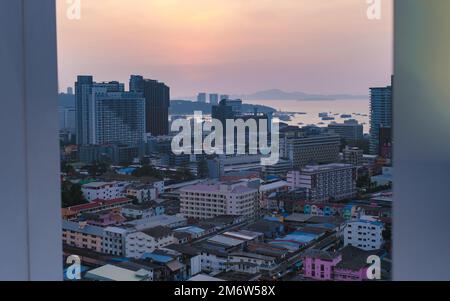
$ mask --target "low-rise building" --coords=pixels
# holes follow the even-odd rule
[[[239,272],[250,273],[254,274],[263,271],[270,271],[276,267],[276,260],[274,257],[250,252],[245,252],[241,251],[231,253],[228,258],[228,269]]]
[[[329,281],[334,279],[333,271],[335,266],[342,260],[342,256],[340,254],[323,251],[312,249],[309,250],[304,253],[304,276],[308,278],[316,280]]]
[[[271,210],[272,208],[271,209],[269,198],[274,195],[278,193],[280,193],[288,191],[289,187],[287,182],[282,180],[278,181],[276,181],[264,184],[259,187],[260,195],[260,207],[267,210]]]
[[[119,182],[113,181],[115,182],[93,182],[86,184],[82,185],[82,193],[86,200],[90,202],[98,199],[105,200],[110,200],[120,198],[124,198],[126,195],[126,186],[129,184],[126,182]]]
[[[355,166],[347,164],[329,164],[327,165],[318,165],[308,166],[298,171],[292,171],[288,173],[288,183],[293,189],[298,188],[306,188],[309,199],[316,202],[333,201],[348,199],[355,197],[357,192],[356,185],[356,180],[357,174]]]
[[[186,233],[190,235],[192,239],[197,239],[206,236],[215,232],[216,230],[214,226],[209,226],[207,225],[201,226],[192,225],[190,226],[179,228],[174,230],[174,232]]]
[[[75,222],[66,220],[62,220],[62,239],[64,244],[75,247],[84,249],[88,249],[99,253],[103,252],[104,229],[100,227],[87,224],[86,222]]]
[[[172,229],[185,226],[187,223],[187,219],[182,216],[176,215],[168,215],[162,214],[164,215],[151,216],[153,217],[139,219],[131,221],[125,223],[126,226],[135,228],[138,231],[159,226],[167,227]]]
[[[174,237],[173,233],[170,228],[159,226],[153,228],[145,229],[137,232],[131,233],[126,237],[126,257],[136,258],[140,258],[146,253],[151,253],[157,249],[159,249],[169,245],[174,242]]]
[[[122,207],[121,212],[123,216],[129,219],[145,219],[164,214],[164,207],[153,201],[147,201],[140,204],[132,204]]]
[[[119,207],[115,209],[106,210],[93,213],[84,213],[79,216],[78,220],[86,221],[88,224],[101,227],[105,227],[117,225],[123,223],[126,219],[121,215]]]
[[[384,252],[379,250],[371,251],[364,251],[351,246],[348,246],[337,252],[331,252],[313,249],[306,251],[303,256],[304,268],[303,266],[304,277],[315,280],[324,281],[363,281],[368,279],[367,271],[370,264],[368,262],[368,258],[373,255],[379,256],[380,260],[384,256]]]
[[[127,197],[137,200],[139,203],[146,202],[154,200],[158,197],[157,189],[152,186],[154,185],[137,185],[133,184],[126,187],[126,191],[125,193]]]
[[[115,266],[115,265],[108,264],[98,268],[88,271],[85,276],[86,280],[99,281],[153,281],[153,272],[147,269],[136,267],[138,268],[133,268],[129,267],[127,268]]]
[[[133,200],[126,198],[121,198],[117,199],[107,200],[102,200],[98,199],[91,202],[87,204],[83,204],[62,209],[62,214],[63,218],[68,219],[74,218],[81,214],[86,213],[93,213],[105,210],[109,210],[123,207],[123,206],[131,204]]]
[[[107,227],[104,229],[103,250],[104,253],[119,256],[124,256],[126,251],[125,249],[126,241],[126,237],[129,233],[133,231],[133,229],[122,228],[118,227]]]
[[[254,216],[258,211],[259,206],[258,189],[249,187],[241,182],[230,184],[225,183],[211,184],[201,184],[185,187],[180,190],[180,211],[182,215],[188,218],[202,219],[213,218],[222,215],[242,216],[250,218]]]
[[[283,234],[284,232],[284,227],[283,223],[274,221],[264,220],[260,220],[247,226],[244,228],[247,230],[263,233],[265,238],[275,238]]]
[[[364,250],[377,250],[381,248],[383,243],[383,235],[382,235],[384,228],[383,223],[373,217],[363,216],[356,220],[348,221],[345,227],[344,232],[344,246],[352,246]]]

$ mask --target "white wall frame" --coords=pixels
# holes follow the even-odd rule
[[[55,0],[0,0],[0,176],[0,280],[62,280],[62,257],[60,201],[57,102],[57,61]]]

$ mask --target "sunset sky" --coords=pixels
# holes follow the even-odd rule
[[[367,94],[370,86],[387,84],[392,70],[392,0],[383,0],[382,20],[368,20],[366,14],[367,7],[366,0],[118,0],[81,0],[81,20],[69,20],[66,15],[68,5],[65,0],[58,0],[58,35],[60,90],[64,91],[69,86],[73,86],[77,74],[92,74],[97,81],[117,80],[128,83],[129,74],[140,74],[146,77],[166,82],[171,87],[172,98],[195,95],[200,91],[232,94],[249,93],[272,88],[313,93],[342,93]]]

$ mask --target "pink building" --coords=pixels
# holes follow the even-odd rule
[[[304,276],[313,280],[332,281],[363,281],[368,279],[367,272],[369,265],[367,262],[368,256],[375,255],[382,257],[384,252],[379,250],[375,251],[364,251],[351,246],[348,246],[340,251],[335,253],[317,250],[310,250],[305,253],[304,262]]]
[[[304,276],[315,280],[330,281],[334,279],[334,268],[342,259],[340,254],[333,253],[317,250],[310,250],[306,252],[304,262]]]
[[[86,213],[81,216],[81,218],[85,220],[89,225],[92,225],[101,227],[105,227],[119,225],[126,221],[126,217],[122,216],[120,208],[110,210],[106,210],[94,213]]]

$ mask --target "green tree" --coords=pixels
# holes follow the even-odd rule
[[[84,197],[81,189],[81,185],[77,184],[74,184],[68,181],[66,181],[62,183],[61,193],[62,203],[62,207],[64,208],[82,204],[84,204],[88,203],[85,199]]]
[[[158,170],[151,166],[152,165],[147,164],[138,169],[137,169],[133,172],[133,176],[138,177],[152,177],[158,179],[162,179],[165,177],[164,176],[161,171]]]
[[[64,161],[62,162],[61,163],[61,172],[68,174],[76,173],[75,172],[75,170],[72,165],[68,164],[68,163]]]

